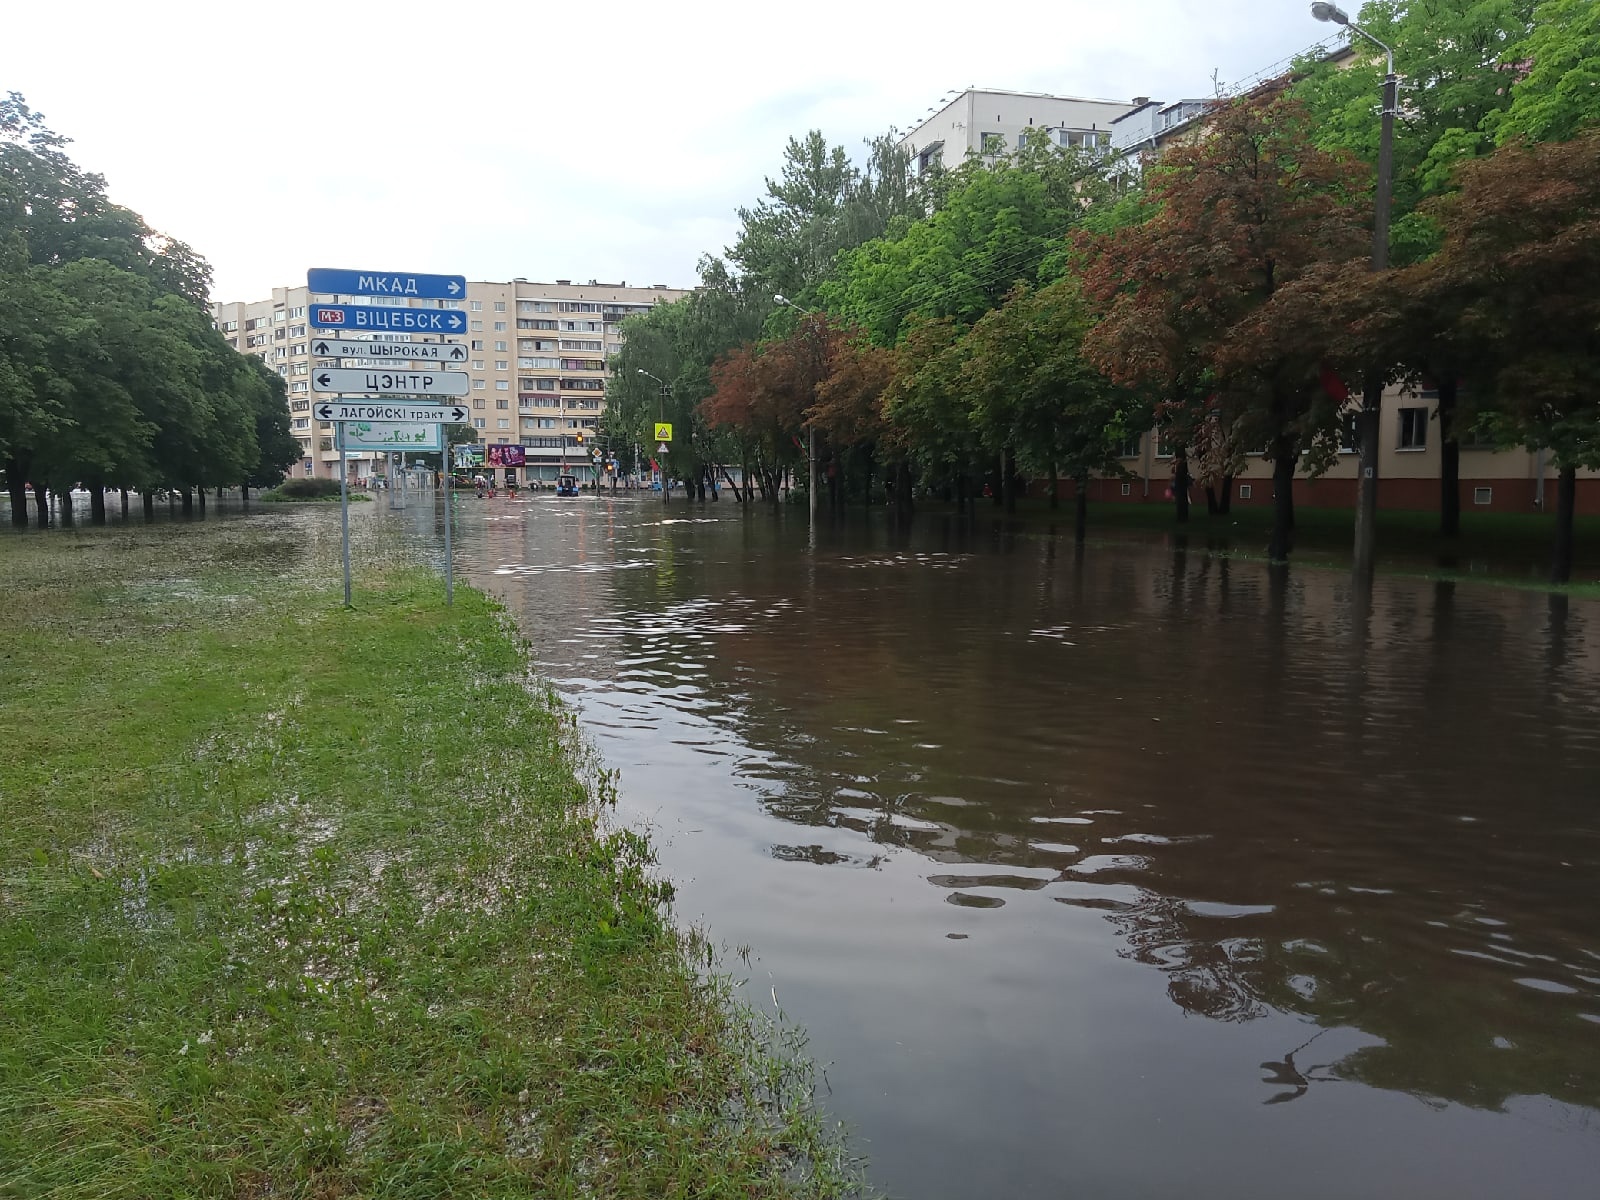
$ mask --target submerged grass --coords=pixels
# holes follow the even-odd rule
[[[646,840],[603,819],[610,779],[586,768],[570,715],[527,674],[527,656],[494,603],[466,587],[446,609],[439,580],[370,540],[362,548],[355,608],[342,609],[325,517],[283,510],[242,522],[10,537],[0,543],[6,620],[0,650],[0,1196],[823,1196],[849,1193],[857,1175],[813,1106],[805,1060],[734,1000],[703,941],[674,930]]]

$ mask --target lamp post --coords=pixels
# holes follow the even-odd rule
[[[807,421],[807,432],[808,483],[809,523],[814,528],[816,524],[818,485],[814,422]],[[799,305],[780,294],[775,294],[773,298],[776,303],[790,307],[807,316],[814,316],[814,312]]]
[[[636,368],[638,374],[643,375],[657,382],[659,386],[657,420],[658,424],[663,421],[663,408],[665,399],[670,393],[670,385],[659,377],[642,368]],[[668,479],[664,456],[661,461],[661,476],[663,501],[664,505],[669,502]]]
[[[1336,4],[1319,0],[1311,5],[1311,14],[1318,20],[1344,26],[1379,47],[1385,54],[1385,75],[1383,83],[1379,152],[1377,170],[1371,267],[1375,272],[1387,268],[1388,260],[1394,122],[1397,108],[1398,83],[1391,47],[1349,19],[1348,14]],[[1384,378],[1379,370],[1370,368],[1364,377],[1362,407],[1358,419],[1359,449],[1359,471],[1353,564],[1357,577],[1369,577],[1373,568],[1378,485],[1379,422]]]

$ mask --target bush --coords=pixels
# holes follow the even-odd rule
[[[274,490],[284,499],[320,499],[339,495],[340,485],[337,480],[322,478],[301,478],[288,478]]]

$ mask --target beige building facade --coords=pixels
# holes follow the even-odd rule
[[[1379,507],[1396,509],[1435,510],[1439,507],[1442,454],[1437,393],[1431,390],[1405,391],[1394,387],[1385,393],[1380,414]],[[1460,439],[1459,490],[1461,511],[1534,512],[1554,509],[1557,471],[1546,452],[1497,448],[1469,434]],[[1169,502],[1174,456],[1156,431],[1131,440],[1120,460],[1128,477],[1091,480],[1090,497],[1110,501]],[[1347,428],[1337,460],[1323,475],[1313,478],[1303,471],[1295,475],[1295,503],[1318,507],[1355,507],[1359,470],[1353,427]],[[1233,504],[1268,504],[1274,499],[1273,464],[1260,454],[1250,454],[1231,485]],[[1600,513],[1600,472],[1578,472],[1577,509],[1580,513]],[[1204,487],[1198,482],[1192,488],[1196,499],[1204,500]]]
[[[564,468],[589,476],[604,404],[609,361],[622,347],[621,323],[628,317],[689,294],[685,289],[563,280],[547,283],[515,279],[506,282],[470,281],[464,299],[419,301],[402,297],[336,297],[310,293],[305,286],[274,288],[268,300],[213,304],[214,324],[238,351],[258,356],[286,380],[292,431],[303,452],[292,474],[303,477],[337,478],[339,458],[332,425],[313,418],[312,371],[341,363],[315,354],[316,331],[306,315],[313,302],[459,309],[467,316],[467,331],[455,338],[468,352],[463,368],[471,378],[467,404],[479,446],[522,446],[527,466],[500,470],[501,478],[552,479]],[[347,454],[349,478],[360,483],[384,468],[372,454]],[[426,339],[422,335],[338,333],[344,339],[405,341]],[[347,360],[345,366],[381,364]]]

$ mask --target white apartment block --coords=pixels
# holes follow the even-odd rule
[[[292,430],[303,451],[295,475],[337,478],[339,458],[332,425],[313,420],[311,374],[319,366],[339,366],[339,360],[318,357],[313,350],[318,331],[309,325],[306,312],[313,302],[462,309],[468,316],[467,330],[459,339],[468,351],[465,368],[471,379],[468,403],[480,445],[522,445],[529,465],[517,477],[551,479],[564,468],[589,467],[595,432],[604,411],[609,359],[622,347],[620,323],[627,317],[689,294],[684,289],[562,280],[544,284],[517,278],[508,282],[469,282],[465,299],[424,301],[397,297],[312,296],[305,286],[274,288],[270,300],[213,304],[214,324],[238,351],[257,355],[286,380]],[[368,479],[377,465],[373,455],[350,451],[347,457],[352,480]],[[427,340],[419,334],[354,334],[337,330],[341,339]]]
[[[929,170],[936,162],[951,170],[961,165],[970,151],[987,157],[1016,152],[1027,132],[1040,129],[1058,146],[1078,148],[1105,148],[1111,145],[1113,122],[1135,107],[1131,103],[992,89],[984,90],[968,89],[943,102],[900,140],[900,146],[909,152],[919,173]]]

